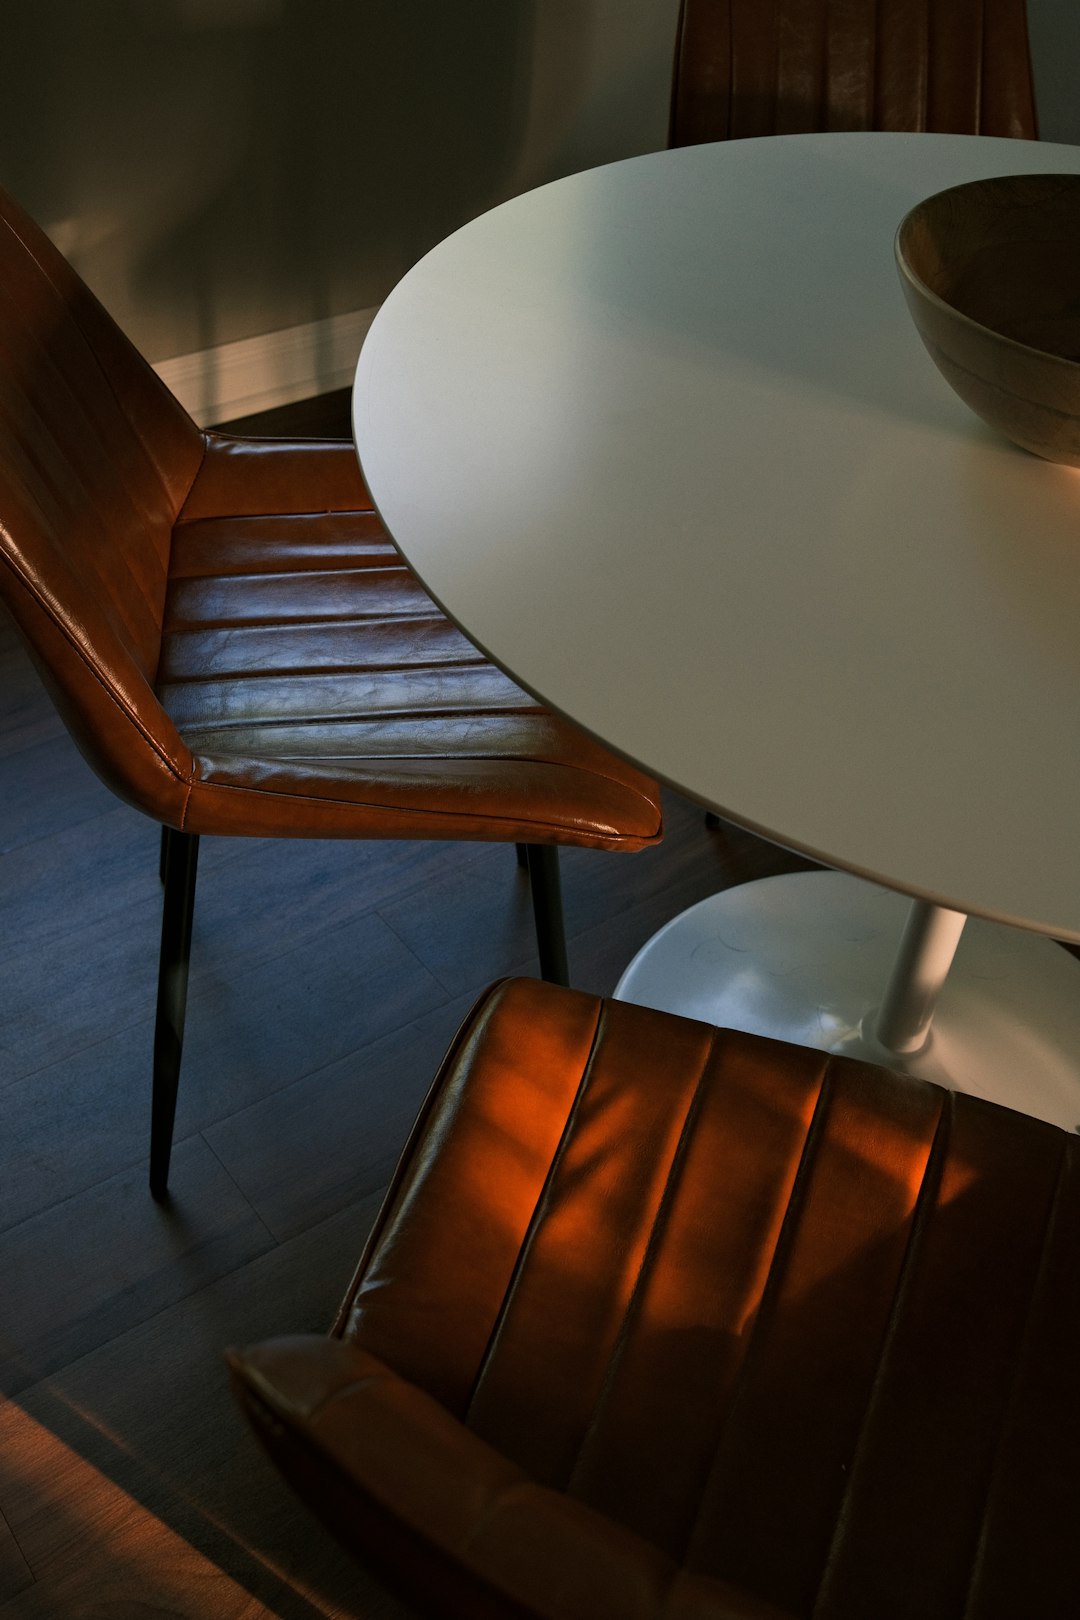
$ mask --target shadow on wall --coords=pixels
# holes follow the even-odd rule
[[[23,134],[0,136],[0,179],[42,223],[142,350],[155,360],[376,305],[416,259],[452,230],[503,197],[551,175],[589,78],[596,19],[579,0],[473,0],[465,7],[438,0],[139,0],[39,0],[34,7],[17,8],[5,25],[8,129]]]

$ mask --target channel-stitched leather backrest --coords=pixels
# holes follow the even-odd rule
[[[90,761],[114,789],[139,802],[117,759],[154,741],[158,753],[184,768],[186,751],[151,693],[158,657],[173,522],[203,457],[203,435],[45,235],[10,198],[0,192],[0,588],[66,720]]]
[[[683,0],[679,22],[671,112],[670,145],[677,146],[721,139],[822,131],[871,130],[976,134],[1036,138],[1037,131],[1024,0]]]

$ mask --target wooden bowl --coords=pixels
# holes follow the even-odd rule
[[[896,235],[895,252],[905,297],[923,343],[947,381],[972,410],[1019,445],[1047,459],[1080,467],[1080,174],[1006,176],[961,185],[929,197],[905,216]]]

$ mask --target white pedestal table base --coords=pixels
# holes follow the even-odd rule
[[[902,895],[839,872],[817,872],[771,877],[723,891],[674,918],[643,947],[624,973],[614,994],[621,999],[882,1064],[1006,1105],[1073,1130],[1080,1130],[1080,962],[1053,940],[974,918],[968,920],[937,1006],[927,1044],[918,1053],[902,1055],[881,1046],[872,1034],[911,902]]]

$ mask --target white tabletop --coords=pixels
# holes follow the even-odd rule
[[[893,262],[893,235],[902,216],[918,199],[959,181],[1006,172],[1080,171],[1080,148],[963,137],[851,134],[743,141],[657,153],[574,176],[504,204],[445,241],[404,277],[378,315],[360,354],[353,420],[362,467],[386,526],[432,593],[483,649],[544,700],[640,764],[720,813],[781,843],[916,896],[1076,940],[1080,932],[1080,473],[1021,453],[972,416],[937,373],[908,318]]]

